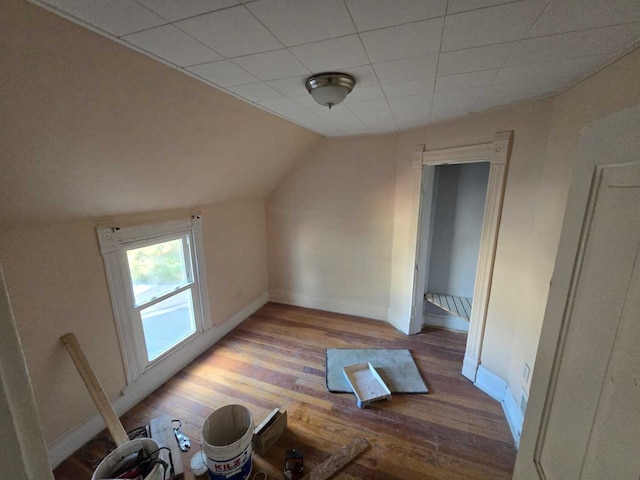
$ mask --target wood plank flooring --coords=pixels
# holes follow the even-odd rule
[[[267,304],[233,331],[121,418],[127,430],[147,423],[153,417],[167,415],[183,420],[182,430],[192,439],[192,450],[182,455],[187,471],[191,456],[199,450],[200,426],[215,408],[238,402],[251,410],[256,426],[273,408],[282,407],[288,411],[288,430],[263,458],[253,454],[254,471],[263,470],[274,480],[280,480],[286,449],[302,450],[307,472],[358,435],[366,437],[372,446],[333,478],[339,479],[388,480],[437,479],[509,479],[512,475],[516,452],[501,406],[460,375],[466,339],[466,334],[430,329],[408,338],[384,322],[277,304]],[[409,348],[430,389],[430,394],[395,394],[390,402],[379,402],[366,409],[358,409],[353,394],[329,394],[325,384],[325,348]],[[93,469],[85,460],[101,455],[104,441],[93,441],[60,465],[54,472],[56,480],[89,480]],[[185,480],[196,478],[188,471]]]

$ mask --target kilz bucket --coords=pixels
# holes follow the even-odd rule
[[[205,421],[202,428],[202,447],[208,470],[210,480],[247,480],[251,474],[252,466],[251,456],[252,452],[253,423],[250,411],[241,405],[227,405],[213,412]]]

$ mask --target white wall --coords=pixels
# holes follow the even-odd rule
[[[427,286],[427,291],[465,297],[472,297],[473,293],[482,226],[489,169],[489,163],[436,166],[435,213]]]
[[[300,162],[268,199],[269,290],[271,299],[280,302],[382,319],[386,319],[389,296],[389,282],[391,274],[391,244],[393,232],[396,135],[381,136],[325,139],[311,155]]]

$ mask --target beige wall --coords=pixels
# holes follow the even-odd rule
[[[31,377],[46,439],[49,444],[95,415],[96,411],[76,371],[59,339],[65,333],[74,332],[111,400],[118,397],[125,384],[124,369],[120,353],[102,259],[95,229],[99,221],[81,220],[61,223],[19,227],[4,232],[0,239],[0,262],[4,267],[7,284]],[[214,325],[222,324],[267,290],[266,222],[264,201],[213,205],[201,208],[210,304]],[[174,210],[145,215],[140,214],[112,219],[118,225],[137,224],[189,217],[189,210]]]
[[[533,228],[530,233],[537,252],[536,259],[531,265],[528,282],[532,297],[545,300],[530,304],[532,321],[515,323],[507,378],[514,397],[519,400],[523,364],[535,358],[539,338],[563,220],[569,187],[577,160],[577,149],[582,129],[587,123],[640,103],[640,50],[639,48],[607,68],[554,99],[550,133],[538,195],[536,199],[537,208]]]
[[[163,64],[23,0],[3,0],[0,4],[0,70],[3,86],[0,90],[0,143],[2,147],[2,174],[0,178],[0,224],[58,220],[206,205],[239,198],[264,198],[275,186],[299,156],[322,137],[303,128],[263,111]]]
[[[269,280],[271,298],[282,302],[386,319],[389,291],[391,242],[393,231],[396,135],[384,136],[325,139],[312,154],[298,165],[269,197],[268,208]]]

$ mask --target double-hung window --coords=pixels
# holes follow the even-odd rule
[[[101,250],[104,260],[121,348],[127,371],[128,384],[135,381],[147,370],[165,360],[211,326],[208,304],[202,240],[202,225],[200,216],[195,216],[188,220],[152,225],[122,228],[112,227],[97,229]]]

